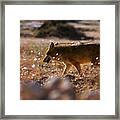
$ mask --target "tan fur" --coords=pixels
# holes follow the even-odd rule
[[[74,65],[77,70],[78,70],[78,71],[80,75],[81,69],[80,64],[89,63],[94,63],[92,64],[97,65],[100,59],[99,60],[100,56],[100,45],[98,44],[89,44],[85,45],[71,46],[54,46],[54,43],[51,43],[47,53],[47,55],[43,61],[46,62],[48,62],[53,59],[59,61],[64,62],[65,66],[65,68],[63,74],[67,74],[65,73],[70,69],[71,65]]]

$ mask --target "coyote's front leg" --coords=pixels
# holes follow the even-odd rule
[[[65,67],[63,72],[62,75],[66,74],[69,69],[70,69],[71,65],[72,64],[66,63],[64,63]]]

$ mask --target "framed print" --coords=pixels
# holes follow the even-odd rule
[[[1,8],[2,9],[1,16],[1,80],[1,118],[4,119],[73,119],[119,119],[119,59],[119,2],[116,0],[112,1],[83,1],[79,0],[79,1],[11,1],[1,1]]]

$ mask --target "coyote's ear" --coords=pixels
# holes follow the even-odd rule
[[[52,42],[51,41],[50,48],[50,49],[54,47],[54,43]]]

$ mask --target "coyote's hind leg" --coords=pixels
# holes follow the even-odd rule
[[[72,63],[75,67],[77,70],[79,74],[80,77],[81,74],[81,70],[80,63],[75,61],[73,62],[72,60]]]
[[[80,76],[81,72],[81,68],[79,63],[73,65],[76,67],[76,68]]]

